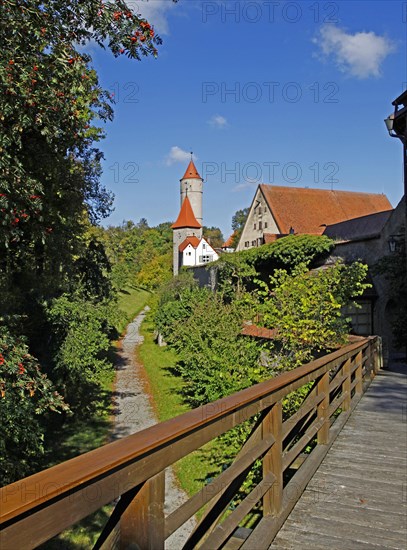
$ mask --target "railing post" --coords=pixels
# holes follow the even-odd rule
[[[282,506],[283,484],[282,453],[282,402],[280,401],[271,407],[263,421],[263,439],[271,434],[275,437],[275,441],[273,445],[263,458],[263,480],[268,474],[272,473],[276,478],[271,488],[263,497],[263,516],[277,515],[281,510]]]
[[[383,366],[382,344],[382,340],[378,335],[375,339],[374,346],[374,360],[373,364],[374,374],[376,375]]]
[[[343,402],[343,410],[346,411],[350,409],[351,403],[351,360],[350,358],[346,360],[343,366],[343,373],[346,377],[343,383],[342,387],[342,391],[347,394]]]
[[[355,371],[355,375],[356,381],[355,390],[356,394],[361,395],[363,394],[363,375],[362,370],[363,358],[362,351],[359,351],[356,357],[356,361],[357,367]]]
[[[374,348],[375,344],[373,339],[370,339],[368,345],[366,349],[366,363],[365,361],[366,376],[370,376],[369,377],[371,381],[374,377],[374,355],[375,357]],[[363,377],[363,372],[362,375]]]
[[[165,480],[165,472],[162,471],[145,482],[140,490],[129,505],[123,514],[120,521],[120,549],[136,548],[139,550],[164,550],[164,527],[165,523],[164,516]]]
[[[317,411],[318,420],[324,421],[322,427],[318,430],[317,439],[317,444],[327,444],[329,441],[329,434],[330,422],[328,413],[329,409],[329,371],[322,376],[317,385],[317,395],[326,394],[322,401],[318,404]]]

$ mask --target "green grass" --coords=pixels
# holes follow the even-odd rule
[[[141,326],[141,333],[144,337],[144,343],[139,347],[138,356],[146,371],[155,408],[159,421],[163,421],[181,414],[191,409],[185,403],[181,394],[183,383],[182,379],[174,374],[173,370],[177,360],[176,352],[168,347],[160,347],[155,343],[153,322],[150,315],[147,315],[145,320]],[[175,471],[181,486],[191,496],[202,488],[209,477],[213,477],[218,473],[210,463],[209,453],[213,443],[209,443],[201,449],[194,452],[177,462],[174,466]]]
[[[128,323],[146,306],[148,301],[152,295],[151,292],[141,288],[129,286],[118,293],[118,308],[124,315],[120,315],[120,319],[116,327],[119,334],[123,333]]]

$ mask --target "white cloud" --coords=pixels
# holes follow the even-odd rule
[[[172,146],[169,153],[166,157],[165,161],[168,166],[178,162],[181,163],[189,162],[191,158],[191,153],[183,150],[177,146]],[[193,157],[194,161],[198,159],[194,154]]]
[[[217,128],[221,129],[225,128],[228,124],[227,119],[224,117],[220,115],[214,115],[209,119],[208,123],[213,126]]]
[[[154,26],[158,33],[164,35],[169,34],[168,15],[169,11],[175,7],[177,7],[175,3],[170,0],[131,0],[127,2],[127,4],[131,10],[137,14],[141,14],[143,18],[147,19],[150,24]]]
[[[247,179],[247,180],[240,184],[239,184],[233,188],[233,191],[237,192],[239,191],[243,191],[247,189],[252,189],[257,188],[257,186],[262,182],[258,179]]]
[[[354,34],[348,33],[334,25],[326,25],[321,28],[319,37],[313,40],[319,45],[324,56],[333,58],[341,71],[361,79],[367,78],[372,76],[378,78],[381,74],[381,66],[386,57],[395,50],[394,44],[388,39],[373,32],[357,32]]]

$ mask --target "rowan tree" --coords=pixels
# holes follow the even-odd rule
[[[152,26],[123,1],[81,0],[0,0],[0,11],[0,324],[5,325],[1,336],[8,342],[27,341],[28,353],[34,353],[32,378],[41,382],[44,370],[58,386],[63,388],[76,372],[87,374],[106,347],[107,323],[99,313],[105,307],[110,295],[106,258],[98,241],[86,237],[90,226],[111,212],[113,195],[100,184],[102,154],[97,145],[104,136],[104,123],[112,119],[114,99],[101,87],[90,56],[83,48],[91,41],[115,55],[137,60],[144,56],[157,56],[157,48],[161,43]],[[40,454],[39,437],[43,433],[37,425],[45,413],[45,408],[37,409],[29,392],[9,390],[0,399],[8,418],[25,419],[18,436],[10,429],[13,451],[4,450],[6,464]],[[25,378],[13,365],[4,375],[15,376],[19,383]],[[17,469],[8,476],[7,481],[27,471]],[[83,340],[85,323],[93,332]],[[73,365],[75,372],[66,372]],[[82,349],[90,344],[86,354]]]

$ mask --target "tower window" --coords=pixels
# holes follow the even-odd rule
[[[256,223],[254,223],[253,228],[255,231],[256,229]]]
[[[262,230],[262,223],[260,220],[258,226],[259,226],[259,230]]]
[[[268,227],[268,223],[266,222],[264,222],[264,227],[267,228]]]

